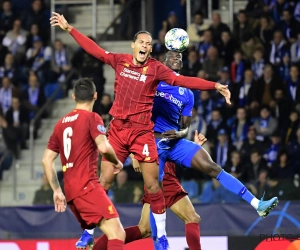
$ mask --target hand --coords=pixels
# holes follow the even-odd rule
[[[73,27],[69,25],[65,18],[64,17],[64,16],[59,14],[55,12],[52,12],[53,16],[50,18],[50,22],[51,26],[58,26],[62,29],[64,30],[68,30],[69,32],[71,31]]]
[[[219,83],[216,83],[215,87],[218,92],[223,95],[225,99],[227,104],[231,104],[230,98],[231,96],[231,94],[229,90],[227,85],[223,85]]]
[[[118,174],[123,168],[123,163],[118,160],[118,164],[114,165],[114,174]]]
[[[194,141],[196,143],[201,146],[207,141],[207,138],[202,134],[201,133],[199,134],[197,130],[195,130]]]
[[[59,191],[54,191],[53,198],[55,206],[55,211],[58,212],[65,212],[66,208],[66,200],[64,195],[61,190]]]
[[[132,157],[132,161],[133,167],[136,173],[137,172],[141,172],[141,170],[140,166],[139,161],[133,158]]]
[[[170,130],[162,133],[163,137],[164,138],[168,138],[170,140],[181,138],[179,133],[177,133],[179,132],[174,130]]]

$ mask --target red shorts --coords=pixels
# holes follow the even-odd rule
[[[90,229],[95,228],[102,218],[108,219],[120,217],[119,216],[113,204],[102,187],[100,186],[87,193],[68,202],[70,208],[74,214],[81,225],[82,229]]]
[[[173,205],[179,200],[189,194],[182,188],[177,178],[171,175],[165,174],[163,181],[163,188],[166,207],[170,208]],[[147,191],[145,187],[144,188],[144,195],[142,199],[142,203],[144,204],[146,203],[150,204],[150,199]]]
[[[112,146],[119,160],[124,163],[130,153],[133,153],[135,158],[136,159],[141,162],[158,162],[158,157],[156,145],[153,128],[153,124],[145,125],[140,124],[132,122],[127,120],[113,119],[110,124],[110,127],[108,133],[108,138],[109,142]],[[105,161],[104,156],[102,159]]]

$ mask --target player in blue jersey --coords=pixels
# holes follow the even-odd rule
[[[194,100],[193,93],[188,89],[170,85],[164,82],[160,82],[157,88],[152,114],[152,119],[155,125],[154,128],[159,158],[160,174],[160,181],[163,181],[165,162],[173,162],[182,166],[199,170],[218,180],[225,188],[239,196],[253,206],[261,217],[267,216],[271,209],[277,205],[278,201],[277,196],[267,201],[259,200],[251,194],[243,184],[237,179],[225,171],[213,161],[207,151],[197,144],[191,141],[184,139],[188,133],[188,130],[191,122],[192,108],[194,104]],[[182,66],[182,54],[174,51],[168,51],[165,55],[164,61],[167,66],[176,72],[179,72]],[[154,227],[151,232],[155,231]]]

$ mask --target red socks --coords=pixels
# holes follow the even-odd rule
[[[124,229],[126,234],[125,243],[126,244],[136,240],[142,239],[142,235],[138,226],[133,226]],[[96,250],[106,250],[109,242],[106,235],[103,235],[97,240],[95,246],[94,246]]]
[[[163,214],[166,210],[165,201],[162,190],[160,188],[159,191],[156,193],[149,193],[150,203],[151,209],[154,214]]]
[[[187,243],[189,247],[190,250],[201,250],[200,239],[200,227],[198,223],[187,223],[185,226],[186,233],[186,237]]]
[[[116,239],[112,240],[109,240],[107,244],[107,249],[110,250],[124,250],[124,242],[120,240]],[[93,248],[94,250],[94,247]]]
[[[142,235],[140,230],[138,226],[131,226],[133,227],[129,227],[124,229],[126,234],[125,243],[126,244],[131,242],[134,241],[142,239]]]

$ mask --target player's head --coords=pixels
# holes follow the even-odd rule
[[[164,64],[168,67],[176,72],[179,72],[182,67],[182,54],[179,52],[171,51],[169,51],[165,53],[164,58]]]
[[[152,38],[151,34],[147,31],[138,31],[134,36],[131,46],[133,50],[133,63],[136,64],[144,64],[152,51]]]
[[[95,101],[97,99],[97,95],[96,88],[94,83],[91,79],[87,78],[80,78],[74,85],[73,92],[72,96],[76,103],[87,103]]]

